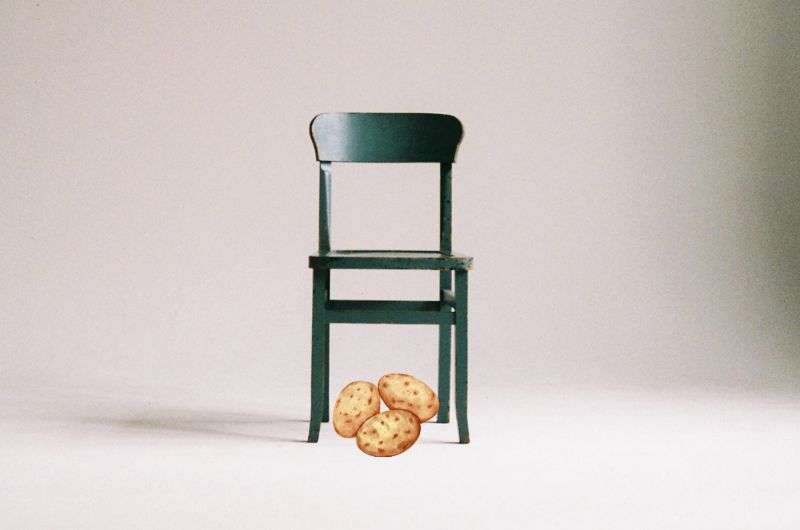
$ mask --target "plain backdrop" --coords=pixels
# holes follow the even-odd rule
[[[796,2],[232,2],[41,2],[0,2],[0,389],[10,413],[42,411],[35,398],[63,407],[89,399],[128,399],[139,408],[173,402],[232,404],[231,409],[277,413],[282,406],[302,420],[308,409],[311,279],[306,257],[316,249],[317,169],[307,123],[324,111],[436,112],[457,115],[466,131],[454,169],[454,250],[476,257],[471,279],[471,397],[491,415],[503,415],[502,400],[541,393],[643,391],[669,396],[689,392],[796,397],[800,373],[800,9]],[[436,248],[439,176],[435,166],[333,166],[333,247],[345,248]],[[337,326],[332,333],[332,387],[401,370],[435,382],[436,343],[435,327]],[[332,293],[339,298],[437,298],[435,273],[336,271]]]

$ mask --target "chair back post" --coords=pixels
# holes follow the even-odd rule
[[[319,174],[320,178],[319,185],[319,252],[323,253],[331,250],[331,237],[330,230],[331,208],[331,162],[323,161],[320,164],[320,169]]]
[[[440,253],[449,255],[452,251],[452,163],[444,162],[440,164]],[[445,291],[452,289],[452,273],[448,270],[441,270],[439,276],[439,290],[440,300],[445,300],[446,295]]]
[[[440,163],[440,252],[444,254],[450,254],[452,251],[452,163]]]

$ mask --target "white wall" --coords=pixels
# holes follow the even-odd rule
[[[800,374],[800,38],[800,10],[794,2],[641,2],[445,3],[220,3],[212,8],[176,2],[71,5],[42,1],[0,4],[0,380],[5,385],[79,385],[118,389],[174,388],[222,394],[241,390],[263,398],[271,391],[266,382],[298,389],[308,381],[310,333],[310,276],[305,257],[315,248],[317,171],[306,126],[322,111],[419,111],[453,113],[467,130],[455,170],[455,248],[477,257],[471,285],[472,386],[562,384],[727,386],[748,389],[796,389]],[[436,169],[414,166],[390,178],[387,168],[348,168],[334,175],[334,243],[433,246],[436,240]],[[412,327],[342,327],[333,334],[334,384],[399,368],[434,379],[435,330]],[[435,296],[434,275],[407,273],[334,274],[337,296]]]

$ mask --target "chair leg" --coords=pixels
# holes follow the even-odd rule
[[[449,423],[450,386],[451,366],[451,324],[439,324],[439,348],[438,371],[438,394],[440,405],[437,418],[437,423]]]
[[[329,422],[329,406],[330,400],[329,393],[330,375],[329,377],[330,351],[330,324],[326,321],[323,325],[324,341],[324,373],[323,378],[324,382],[322,422]],[[325,301],[330,300],[330,270],[325,268]]]
[[[308,441],[313,443],[318,441],[323,409],[324,383],[324,327],[325,323],[324,308],[325,300],[324,277],[325,271],[321,269],[314,269],[313,276],[312,332],[311,381],[311,406]]]
[[[456,334],[455,357],[455,394],[456,410],[460,443],[464,444],[470,442],[467,415],[468,352],[468,271],[456,271],[455,276],[456,288],[455,292]]]
[[[451,365],[451,351],[452,323],[439,326],[439,347],[438,370],[438,395],[440,403],[437,420],[438,423],[449,423],[450,391]],[[440,300],[444,300],[444,291],[452,289],[452,270],[444,270],[439,273]],[[448,306],[446,311],[450,312],[451,310]]]
[[[323,382],[322,416],[320,421],[325,422],[329,422],[329,404],[330,400],[329,395],[329,334],[330,326],[326,322],[323,326],[323,340],[324,344],[323,349],[323,361],[324,365]]]

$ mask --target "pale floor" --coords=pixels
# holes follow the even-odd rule
[[[405,454],[392,459],[374,459],[359,453],[353,441],[339,438],[324,424],[319,445],[302,443],[307,431],[304,389],[285,403],[228,396],[224,399],[159,397],[121,399],[116,393],[6,390],[0,396],[0,521],[2,529],[253,528],[417,529],[421,528],[688,529],[800,529],[800,402],[791,396],[675,391],[473,391],[471,406],[472,445],[455,445],[456,425],[425,424],[420,441]]]

